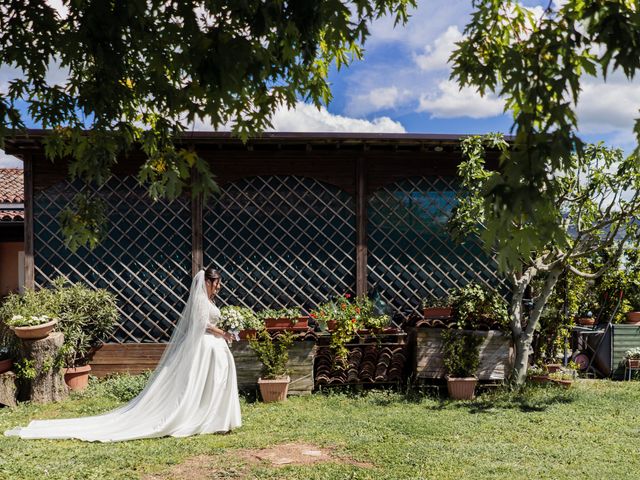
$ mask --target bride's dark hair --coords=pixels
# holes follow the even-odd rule
[[[205,279],[210,281],[221,280],[222,276],[219,271],[216,270],[212,267],[210,266],[205,269]]]

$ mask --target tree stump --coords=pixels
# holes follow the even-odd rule
[[[9,371],[4,373],[0,374],[0,405],[12,407],[17,405],[17,390],[16,379],[15,374],[11,371]]]
[[[23,355],[27,361],[32,362],[32,366],[37,373],[34,379],[25,379],[20,389],[20,399],[38,403],[47,403],[63,400],[68,394],[68,389],[65,383],[63,369],[54,367],[55,358],[64,342],[64,335],[60,332],[53,332],[44,339],[32,340],[22,339]]]

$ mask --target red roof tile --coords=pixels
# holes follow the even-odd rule
[[[0,203],[24,203],[24,194],[23,171],[22,169],[12,168],[2,168],[0,171]]]

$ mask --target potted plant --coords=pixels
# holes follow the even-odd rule
[[[91,370],[89,363],[91,355],[97,349],[113,330],[119,317],[114,294],[104,289],[92,289],[80,283],[72,283],[63,278],[59,278],[54,281],[51,289],[56,310],[60,320],[59,328],[64,333],[64,343],[60,353],[61,357],[60,362],[65,366],[65,381],[71,390],[82,390],[87,386],[89,374]]]
[[[306,330],[308,327],[308,318],[302,315],[300,307],[286,307],[279,309],[265,309],[257,313],[257,317],[264,322],[266,328],[271,329],[279,329]]]
[[[624,355],[624,359],[626,363],[629,368],[640,368],[640,347],[636,347],[626,351]]]
[[[13,356],[10,351],[9,347],[4,346],[0,348],[0,374],[4,373],[12,369],[13,363]]]
[[[286,366],[288,361],[288,349],[292,346],[294,336],[292,332],[288,331],[276,334],[274,339],[267,329],[261,328],[256,335],[249,336],[249,343],[251,348],[255,353],[262,366],[262,374],[258,381],[259,388],[264,402],[282,401],[286,399],[290,380]]]
[[[490,290],[486,287],[477,283],[471,282],[465,286],[454,289],[450,295],[453,314],[459,327],[472,330],[477,328],[482,325],[492,328],[497,328],[501,330],[509,330],[510,326],[510,318],[507,304],[500,294]]]
[[[549,373],[548,377],[550,381],[557,385],[561,386],[565,388],[569,388],[572,384],[574,380],[575,376],[575,372],[560,370],[560,371]]]
[[[4,300],[0,308],[0,321],[5,325],[19,338],[28,340],[45,339],[54,328],[58,322],[55,306],[54,298],[51,291],[47,289],[43,289],[38,291],[28,290],[21,295],[14,293],[9,294]]]
[[[421,303],[423,311],[423,317],[426,319],[448,318],[452,316],[451,298],[448,296],[444,297],[432,297],[423,299]]]
[[[47,315],[32,315],[26,316],[19,314],[12,316],[6,323],[18,338],[25,340],[36,340],[46,338],[54,328],[58,322],[58,318],[53,318]]]
[[[238,333],[240,339],[245,340],[251,335],[255,335],[256,331],[263,326],[263,322],[258,318],[252,310],[246,307],[236,306],[225,306],[220,309],[221,313],[220,328],[234,333]]]
[[[469,400],[474,398],[477,381],[475,374],[480,362],[479,353],[479,347],[483,341],[482,337],[475,335],[471,332],[465,331],[458,329],[450,329],[442,331],[443,347],[443,363],[447,374],[446,376],[448,392],[450,397],[457,400]]]
[[[335,296],[332,300],[320,305],[310,314],[315,319],[328,330],[331,335],[330,343],[335,355],[335,359],[339,361],[345,360],[348,354],[348,350],[345,345],[357,335],[357,332],[365,327],[361,302],[352,302],[350,293]]]

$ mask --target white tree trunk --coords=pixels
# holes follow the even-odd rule
[[[527,321],[526,327],[524,327],[525,313],[522,305],[525,289],[531,281],[527,278],[514,286],[511,304],[512,328],[512,332],[515,350],[515,355],[514,366],[510,376],[510,382],[512,385],[519,386],[523,385],[526,379],[529,357],[535,329],[537,326],[543,310],[546,305],[548,300],[554,289],[561,272],[561,269],[552,269],[547,275],[543,289],[536,299],[531,312]],[[534,274],[529,278],[534,278]]]

